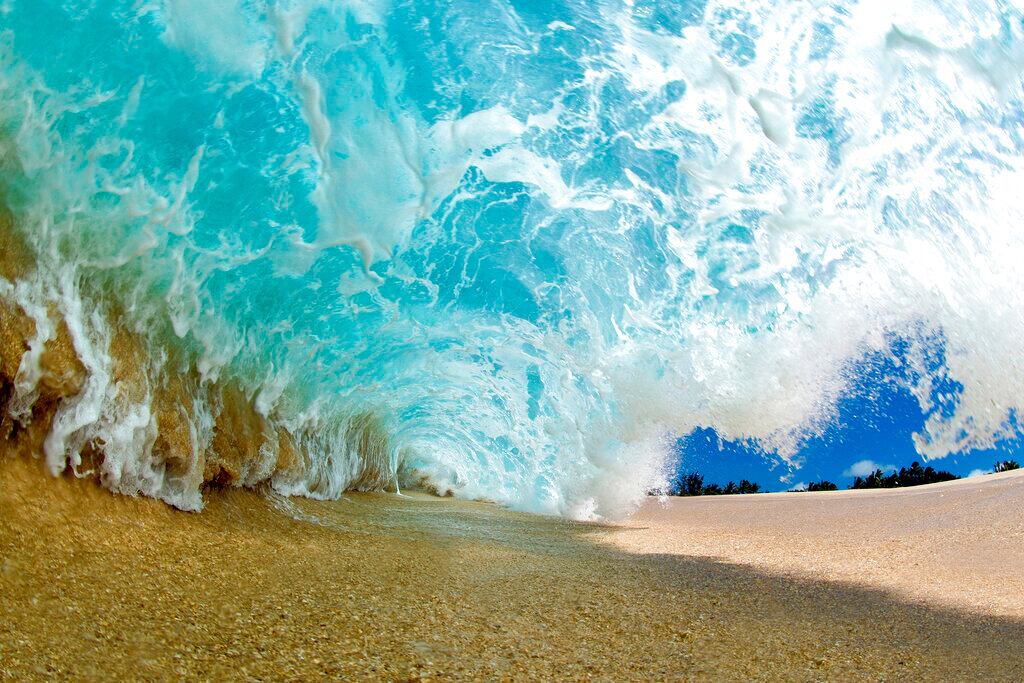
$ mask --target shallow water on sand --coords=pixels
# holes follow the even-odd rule
[[[624,554],[591,542],[595,536],[617,533],[614,529],[514,513],[487,504],[381,494],[350,495],[339,501],[273,500],[250,491],[226,490],[209,496],[208,509],[200,514],[181,513],[153,500],[112,496],[89,482],[45,477],[38,462],[17,458],[0,460],[0,595],[4,617],[0,625],[0,676],[14,678],[266,678],[331,676],[396,679],[439,678],[755,679],[760,678],[1021,679],[1023,624],[899,604],[879,593],[776,578],[704,560]]]

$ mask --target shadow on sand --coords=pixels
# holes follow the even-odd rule
[[[0,598],[4,615],[0,629],[0,675],[12,677],[261,679],[337,677],[401,680],[424,678],[458,679],[927,680],[1024,680],[1024,623],[908,604],[882,591],[775,576],[705,558],[626,554],[599,542],[616,529],[510,512],[491,505],[417,496],[362,494],[331,502],[285,499],[239,490],[218,491],[202,514],[181,513],[155,501],[112,496],[89,482],[47,478],[32,461],[7,458],[0,462]]]

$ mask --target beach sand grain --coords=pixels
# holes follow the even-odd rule
[[[332,502],[277,498],[235,488],[209,492],[203,513],[183,513],[154,500],[114,496],[89,481],[47,476],[38,460],[0,458],[0,677],[19,680],[303,680],[339,677],[354,680],[884,680],[1021,680],[1024,626],[1020,621],[905,603],[886,592],[776,575],[732,564],[665,553],[636,554],[611,547],[624,530],[511,512],[493,505],[419,496],[363,493]]]

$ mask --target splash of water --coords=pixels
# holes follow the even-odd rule
[[[789,459],[830,420],[856,360],[901,342],[902,378],[930,416],[916,443],[924,457],[938,457],[1011,436],[1022,404],[1024,157],[1024,24],[1016,0],[788,2],[718,0],[678,2],[350,0],[160,0],[144,3],[5,0],[0,6],[0,188],[14,220],[6,230],[28,255],[4,271],[0,289],[19,352],[5,355],[9,416],[24,429],[48,405],[44,450],[52,469],[95,467],[108,487],[198,509],[201,483],[271,484],[283,493],[334,497],[347,488],[391,488],[416,484],[529,509],[581,516],[621,513],[664,476],[668,436],[710,426],[727,438],[753,440]]]

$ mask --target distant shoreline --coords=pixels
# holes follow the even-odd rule
[[[621,524],[623,533],[611,539],[616,548],[638,553],[662,553],[690,557],[708,557],[773,573],[879,588],[917,602],[1024,620],[1024,555],[1019,546],[1024,534],[1024,469],[910,487],[806,492],[779,492],[750,495],[649,497],[635,515]]]

